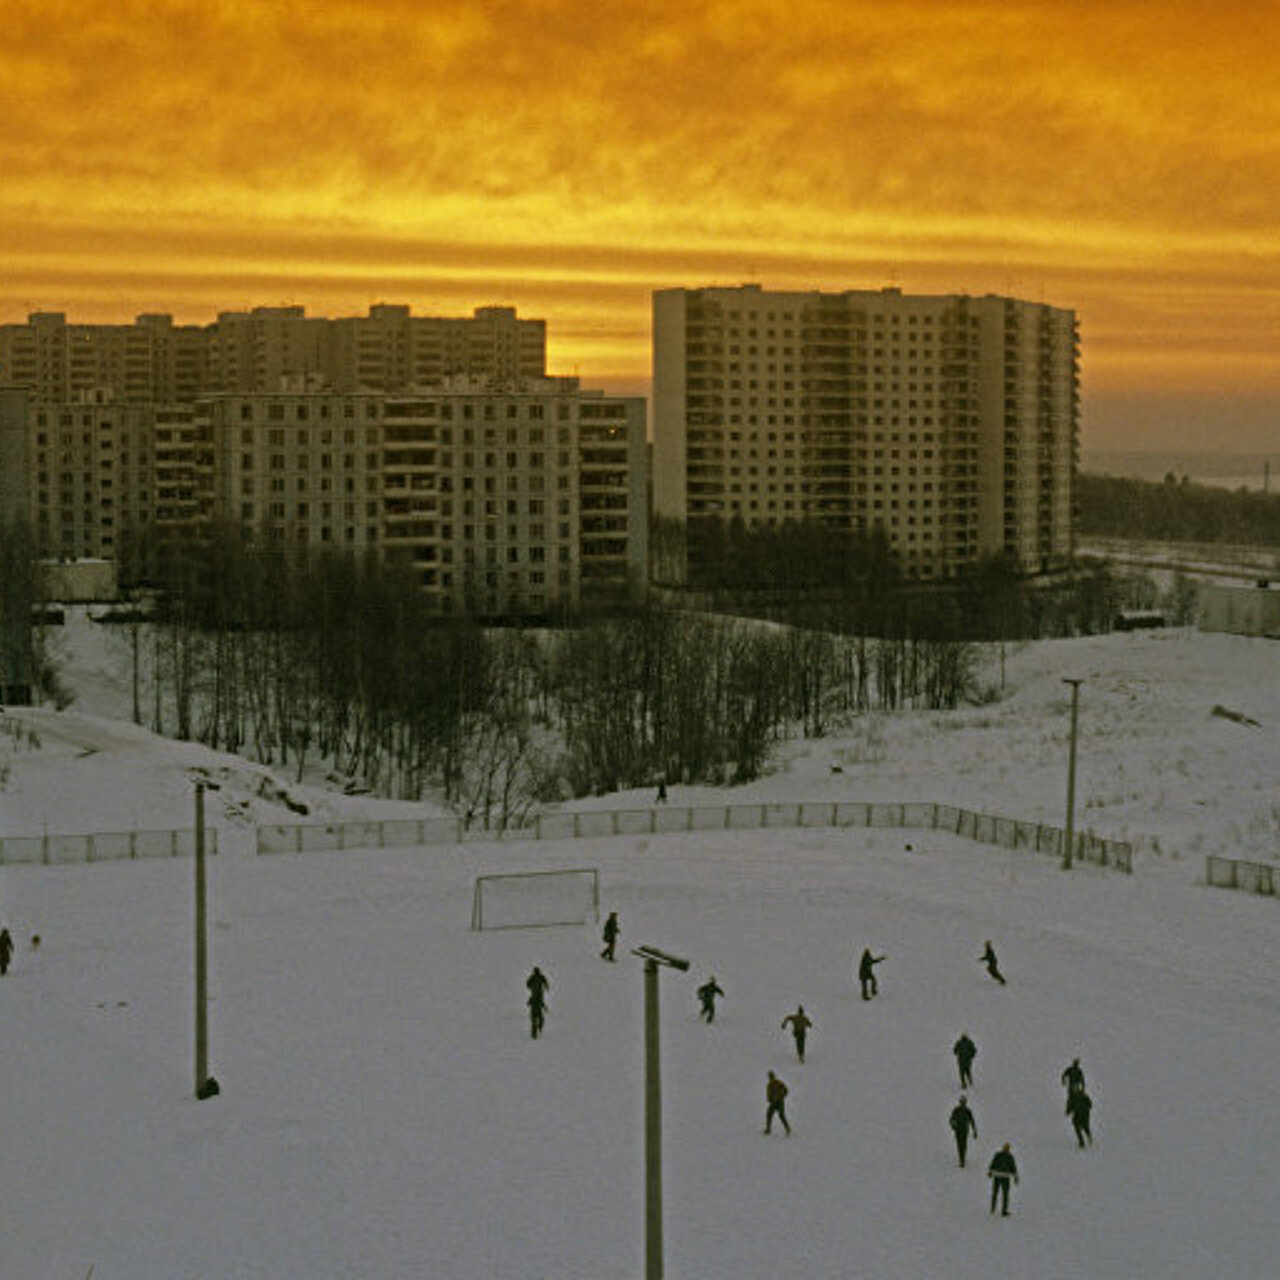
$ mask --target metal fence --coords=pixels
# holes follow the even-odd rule
[[[52,834],[0,837],[0,865],[39,864],[46,865],[116,860],[168,858],[194,855],[195,833],[193,829],[172,829],[78,834]],[[217,830],[205,829],[205,852],[213,855],[217,853]]]
[[[1066,838],[1063,829],[929,802],[882,803],[806,801],[691,807],[661,805],[642,809],[533,814],[525,823],[495,829],[469,828],[459,819],[444,818],[347,823],[266,825],[257,827],[258,854],[466,843],[470,841],[594,839],[633,835],[656,835],[696,831],[810,827],[928,829],[947,831],[984,844],[1062,857]],[[1075,832],[1073,857],[1077,860],[1132,873],[1132,845],[1083,832]]]
[[[1276,872],[1280,869],[1271,864],[1253,862],[1208,855],[1206,859],[1205,881],[1210,886],[1234,889],[1269,896],[1276,896],[1276,884],[1280,877]]]

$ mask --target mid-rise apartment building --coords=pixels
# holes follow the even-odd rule
[[[25,483],[21,499],[9,505],[9,515],[29,518],[49,556],[67,560],[87,558],[120,559],[130,535],[189,525],[210,515],[210,506],[200,479],[207,470],[207,457],[197,437],[191,404],[128,404],[88,395],[73,403],[26,402],[23,446]]]
[[[439,612],[490,615],[537,614],[638,601],[645,590],[648,529],[646,411],[643,399],[581,389],[576,378],[532,379],[493,389],[472,378],[456,378],[413,396],[387,398],[383,410],[383,550],[411,563]]]
[[[644,400],[582,389],[572,377],[498,382],[460,376],[410,394],[334,393],[305,382],[274,393],[225,393],[171,405],[121,403],[99,394],[64,403],[39,402],[19,389],[0,393],[0,457],[6,462],[3,496],[8,514],[29,517],[51,556],[127,560],[139,541],[170,529],[196,529],[211,522],[240,523],[275,541],[375,554],[408,565],[437,614],[534,617],[636,601],[644,590],[647,537],[646,414]]]
[[[669,289],[654,295],[654,396],[653,490],[655,515],[680,521],[690,533],[683,556],[658,573],[679,582],[697,574],[699,522],[739,518],[750,526],[814,520],[843,530],[881,531],[902,572],[914,579],[947,579],[980,557],[1008,552],[1025,572],[1051,569],[1068,563],[1072,550],[1072,490],[1078,439],[1078,333],[1074,312],[1009,298],[905,295],[900,291],[774,292],[749,285],[736,288]]]
[[[199,326],[174,325],[169,315],[139,315],[133,324],[68,324],[64,312],[33,313],[25,324],[0,324],[0,383],[23,387],[39,400],[62,403],[108,388],[113,399],[130,402],[190,400],[206,387],[207,335]]]
[[[224,311],[210,325],[175,325],[169,315],[140,315],[133,324],[69,324],[62,312],[33,313],[25,324],[0,324],[0,384],[24,387],[38,400],[62,403],[105,392],[111,400],[126,403],[175,403],[210,394],[271,392],[296,379],[316,380],[333,390],[396,392],[459,373],[506,380],[546,375],[546,322],[520,318],[512,307],[480,307],[469,318],[413,316],[406,305],[377,305],[366,316],[335,319],[308,316],[302,306],[259,307],[244,312]]]

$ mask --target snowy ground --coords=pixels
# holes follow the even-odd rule
[[[734,792],[672,788],[672,804],[770,798],[925,799],[1062,823],[1069,675],[1082,677],[1078,822],[1140,848],[1133,877],[924,834],[887,831],[722,832],[578,843],[255,857],[247,853],[251,822],[288,820],[265,771],[121,725],[118,685],[82,635],[83,711],[0,715],[39,727],[41,750],[0,749],[10,773],[0,796],[0,832],[189,825],[193,765],[222,770],[215,814],[226,852],[211,863],[211,1065],[224,1093],[193,1101],[190,861],[0,868],[0,915],[20,946],[1,988],[0,1125],[0,1278],[18,1280],[212,1280],[224,1277],[592,1277],[643,1273],[642,975],[628,948],[646,942],[690,957],[690,973],[662,975],[667,1275],[691,1280],[853,1277],[1261,1277],[1275,1275],[1280,1226],[1272,1192],[1280,1134],[1280,933],[1276,902],[1198,886],[1205,852],[1270,859],[1280,826],[1280,645],[1171,631],[1029,646],[1007,655],[1005,700],[950,716],[914,713],[785,751],[776,775]],[[467,929],[476,872],[594,864],[624,930],[616,966],[599,961],[595,927],[474,934]],[[980,1047],[971,1096],[980,1133],[968,1170],[957,1169],[946,1118],[958,1092],[950,1045],[966,1028]],[[1062,1112],[1061,1068],[1079,1054],[1095,1101],[1095,1147],[1079,1151]],[[1008,1221],[988,1217],[983,1167],[1001,1142],[1010,1141],[1023,1173]],[[793,1138],[761,1135],[767,1070],[789,1081]],[[535,962],[552,980],[546,1037],[528,1039],[523,981]],[[859,1001],[849,969],[864,944],[886,953],[878,1001]],[[816,1023],[803,1067],[778,1023],[801,1001]],[[387,812],[377,802],[289,787],[332,816]],[[713,972],[728,993],[713,1027],[697,1019],[693,988]],[[1010,985],[992,984],[976,958],[993,938]],[[591,802],[616,808],[653,800],[639,793]],[[1211,714],[1216,705],[1249,714],[1256,727]]]

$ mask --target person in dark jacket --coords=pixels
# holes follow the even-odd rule
[[[882,962],[886,956],[873,956],[870,949],[864,949],[858,965],[858,978],[860,983],[862,999],[867,1000],[878,994],[878,985],[874,970],[874,966]]]
[[[998,961],[991,942],[987,940],[985,945],[983,954],[980,958],[980,962],[984,963],[990,976],[1000,984],[1005,985],[1006,981],[999,969]]]
[[[717,996],[723,997],[724,993],[715,980],[714,976],[711,976],[708,982],[699,987],[696,993],[701,1003],[701,1015],[707,1023],[713,1022],[715,1014],[715,1000]]]
[[[802,1065],[805,1060],[805,1048],[807,1033],[812,1026],[812,1020],[806,1015],[803,1005],[799,1005],[796,1012],[784,1018],[781,1025],[784,1031],[790,1023],[799,1061]]]
[[[1079,1058],[1074,1058],[1061,1074],[1061,1083],[1067,1088],[1066,1113],[1070,1114],[1072,1096],[1085,1090],[1085,1077]]]
[[[1070,1094],[1067,1103],[1067,1113],[1070,1117],[1079,1146],[1091,1145],[1092,1141],[1090,1124],[1092,1101],[1086,1090],[1082,1087]]]
[[[600,955],[604,959],[611,962],[615,961],[615,949],[620,930],[616,911],[611,911],[606,920],[603,930],[602,939],[605,945]]]
[[[961,1088],[972,1086],[972,1065],[977,1052],[976,1045],[966,1032],[954,1043],[953,1052],[957,1061]]]
[[[532,1038],[537,1038],[544,1026],[546,1005],[546,993],[549,987],[549,980],[536,965],[525,983],[530,995],[527,1002],[529,1008]]]
[[[955,1139],[960,1167],[965,1167],[968,1139],[971,1133],[975,1140],[978,1136],[976,1121],[964,1095],[961,1095],[957,1104],[950,1113],[949,1122]]]
[[[14,943],[7,927],[0,930],[0,975],[6,974],[14,951]]]
[[[766,1087],[766,1100],[767,1104],[764,1133],[770,1135],[772,1121],[775,1116],[780,1120],[788,1136],[792,1133],[785,1111],[785,1100],[789,1092],[787,1085],[770,1070]]]
[[[1010,1144],[1006,1143],[993,1157],[988,1168],[988,1175],[992,1184],[990,1207],[991,1214],[995,1212],[998,1197],[1002,1199],[1002,1216],[1009,1216],[1009,1200],[1010,1182],[1017,1183],[1019,1179],[1016,1161],[1010,1149]]]

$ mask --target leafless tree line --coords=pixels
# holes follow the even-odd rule
[[[472,620],[430,617],[409,573],[375,559],[302,552],[227,526],[198,543],[168,545],[149,565],[148,575],[159,588],[154,616],[126,623],[134,676],[134,717],[156,730],[287,768],[300,780],[315,769],[376,793],[411,799],[438,794],[468,821],[491,827],[515,821],[531,806],[556,798],[674,782],[740,782],[760,775],[775,744],[788,736],[822,736],[843,718],[869,710],[955,706],[973,693],[977,645],[914,634],[840,636],[830,630],[649,607],[555,631],[480,627]]]

